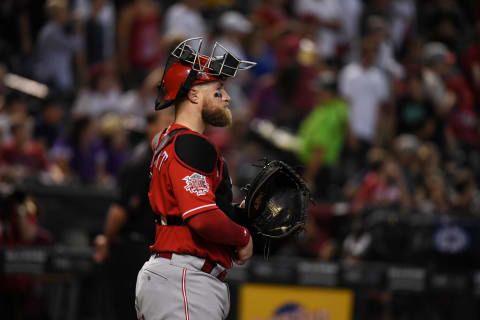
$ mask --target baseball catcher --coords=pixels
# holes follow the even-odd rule
[[[207,126],[225,127],[232,123],[232,116],[229,107],[230,98],[224,87],[224,81],[235,76],[238,71],[253,67],[255,63],[238,59],[220,44],[215,43],[209,55],[200,53],[203,38],[192,38],[181,42],[171,53],[158,88],[159,94],[155,106],[156,110],[175,106],[175,121],[154,137],[151,143],[153,154],[150,169],[149,201],[154,212],[156,233],[154,242],[150,247],[151,257],[143,266],[137,277],[135,305],[138,319],[225,319],[228,315],[230,303],[228,287],[224,280],[229,268],[235,264],[244,264],[253,254],[253,242],[248,228],[234,222],[229,216],[234,210],[232,203],[232,187],[227,164],[220,152],[203,133]]]

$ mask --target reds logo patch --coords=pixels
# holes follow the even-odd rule
[[[209,190],[209,185],[207,181],[206,182],[206,177],[202,175],[197,173],[193,173],[192,175],[184,177],[182,180],[186,181],[185,190],[189,191],[190,193],[194,193],[198,196],[205,195]]]

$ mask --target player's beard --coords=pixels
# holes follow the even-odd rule
[[[230,109],[226,107],[225,108],[217,107],[218,108],[211,109],[203,108],[202,111],[202,118],[204,122],[212,126],[219,127],[226,127],[231,125],[232,123],[232,115]]]

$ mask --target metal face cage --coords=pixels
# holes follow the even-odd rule
[[[203,37],[197,37],[184,40],[178,44],[168,57],[162,78],[160,82],[157,86],[158,94],[155,104],[155,110],[161,110],[173,104],[178,97],[185,96],[193,84],[198,78],[199,72],[206,76],[220,80],[235,76],[238,70],[246,70],[251,68],[257,64],[251,61],[241,60],[231,53],[223,46],[217,42],[213,45],[210,55],[200,53],[203,41]],[[165,86],[165,76],[169,69],[177,62],[188,66],[192,70],[178,89],[175,98],[165,99],[167,94]]]
[[[251,68],[257,64],[250,61],[242,60],[238,58],[230,52],[224,46],[217,42],[215,42],[210,55],[205,55],[200,53],[203,41],[202,37],[195,37],[183,41],[172,51],[171,55],[181,61],[192,64],[192,70],[205,73],[216,76],[234,77],[238,70],[246,70]]]

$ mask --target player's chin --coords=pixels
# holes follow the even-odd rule
[[[232,115],[230,109],[226,108],[228,109],[218,109],[212,112],[210,112],[203,110],[202,115],[203,119],[206,123],[215,127],[227,127],[231,125],[232,123]]]

